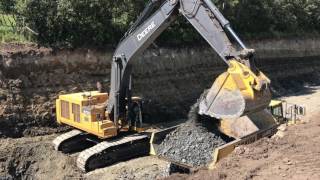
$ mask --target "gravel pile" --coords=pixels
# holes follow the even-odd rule
[[[198,115],[198,109],[199,99],[198,102],[192,106],[190,111],[188,115],[188,121],[183,124],[174,131],[167,135],[163,142],[160,145],[158,151],[160,155],[168,158],[178,162],[190,165],[194,167],[200,166],[204,166],[211,162],[214,149],[226,143],[228,140],[224,137],[219,132],[214,122],[216,120]]]

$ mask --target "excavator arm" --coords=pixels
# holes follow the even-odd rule
[[[216,81],[200,105],[200,109],[199,113],[209,115],[217,118],[230,117],[236,118],[242,115],[247,108],[245,103],[248,98],[243,96],[242,90],[248,88],[252,91],[244,93],[251,93],[248,102],[252,103],[256,97],[254,93],[262,89],[267,91],[267,85],[269,81],[263,74],[256,69],[252,62],[252,50],[247,49],[243,43],[232,29],[229,23],[210,0],[151,0],[146,8],[138,19],[126,34],[118,46],[113,57],[111,75],[111,85],[110,94],[107,106],[107,110],[111,115],[117,127],[119,118],[124,117],[127,108],[130,109],[131,104],[132,64],[132,60],[138,58],[141,53],[152,44],[157,37],[174,21],[179,14],[182,14],[209,44],[224,62],[228,64],[231,73],[224,74],[219,80],[219,82]],[[239,44],[242,49],[238,52],[234,47],[227,36],[226,31]],[[237,72],[243,75],[253,77],[252,81],[241,82],[243,76],[237,76]],[[234,77],[237,79],[232,88],[225,89],[226,83],[232,83]],[[161,2],[159,9],[155,10],[154,9]],[[227,95],[229,101],[224,101]],[[226,112],[224,108],[232,109]],[[242,85],[239,90],[238,82]],[[264,99],[261,107],[265,106]],[[261,87],[254,90],[254,86]],[[214,110],[222,110],[222,113]],[[263,94],[258,97],[263,97]],[[222,103],[228,103],[228,105]]]
[[[130,110],[131,102],[131,89],[132,79],[131,75],[132,69],[132,60],[136,58],[164,31],[176,17],[174,14],[178,14],[175,12],[177,3],[171,3],[168,1],[161,5],[160,8],[147,19],[146,18],[150,12],[149,8],[153,7],[152,3],[156,3],[155,1],[151,1],[151,3],[144,12],[145,12],[137,21],[134,26],[139,26],[131,28],[124,39],[120,43],[117,48],[113,57],[111,73],[111,85],[110,94],[107,106],[107,110],[109,113],[113,112],[113,120],[117,127],[117,120],[126,113],[126,105]],[[144,19],[146,19],[143,23],[141,23]]]

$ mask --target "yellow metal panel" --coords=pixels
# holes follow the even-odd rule
[[[218,162],[222,159],[226,157],[233,152],[237,145],[241,140],[242,139],[237,139],[239,140],[235,140],[229,143],[215,149],[213,156],[213,161],[210,163],[208,168],[210,169],[214,169],[217,162]]]
[[[106,100],[108,96],[108,94],[106,93],[101,93],[97,91],[90,91],[88,92],[83,92],[70,94],[62,95],[59,96],[59,99],[65,100],[79,104],[83,101],[88,100],[88,97],[101,97],[102,100]]]
[[[274,107],[282,104],[282,101],[280,100],[271,100],[271,103],[270,101],[269,107]]]
[[[117,131],[114,130],[113,126],[108,125],[102,126],[102,123],[108,121],[102,121],[96,122],[96,113],[100,113],[102,118],[105,113],[102,109],[92,109],[91,114],[87,115],[83,113],[83,103],[90,101],[90,107],[94,107],[98,104],[100,104],[106,101],[108,97],[108,93],[101,93],[97,91],[90,92],[74,93],[72,94],[60,95],[58,100],[56,101],[57,105],[57,121],[64,124],[68,125],[97,136],[101,138],[105,138],[117,135]],[[70,118],[65,118],[61,117],[61,107],[60,103],[62,100],[69,103],[69,110]],[[75,113],[79,112],[80,121],[75,121]],[[80,109],[75,109],[76,105],[78,105]],[[72,107],[74,103],[74,109]]]
[[[60,101],[58,98],[56,101],[56,115],[57,121],[60,125],[61,123],[61,119],[60,121],[61,115],[61,110]]]
[[[150,140],[150,153],[148,154],[156,156],[157,154],[155,149],[154,146],[153,141],[154,143],[155,132],[152,132]]]
[[[227,71],[219,76],[218,77],[213,84],[205,98],[200,104],[200,114],[204,114],[221,119],[226,118],[231,118],[235,119],[247,114],[259,111],[268,107],[271,99],[271,94],[268,85],[270,81],[262,72],[254,73],[248,67],[241,63],[235,60],[230,60],[230,65]]]

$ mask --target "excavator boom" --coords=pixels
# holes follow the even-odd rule
[[[128,32],[117,48],[113,57],[111,77],[111,86],[107,109],[109,113],[113,113],[113,120],[116,125],[118,120],[125,116],[127,110],[126,106],[130,107],[131,91],[131,76],[132,68],[131,64],[132,60],[138,58],[141,53],[174,21],[179,14],[182,14],[210,45],[219,56],[229,67],[228,73],[217,79],[201,105],[199,113],[211,116],[217,118],[237,118],[244,115],[249,112],[255,111],[255,107],[266,108],[271,100],[268,94],[268,84],[270,81],[260,72],[255,67],[253,63],[253,50],[248,49],[232,29],[228,20],[227,21],[214,4],[209,0],[166,0],[164,1],[152,0],[134,25]],[[228,38],[226,31],[239,44],[242,49],[238,51]],[[163,2],[157,10],[152,14],[150,8],[153,10],[155,3]],[[256,89],[257,84],[265,88]],[[229,63],[232,61],[236,63]]]

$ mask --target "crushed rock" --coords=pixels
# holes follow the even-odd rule
[[[198,102],[192,106],[190,111],[188,115],[188,121],[187,121],[172,132],[168,134],[164,140],[160,145],[158,149],[159,155],[181,163],[193,166],[204,166],[208,164],[212,160],[212,156],[215,148],[225,144],[228,141],[227,138],[220,133],[215,125],[214,119],[198,115],[198,111],[199,99]]]

